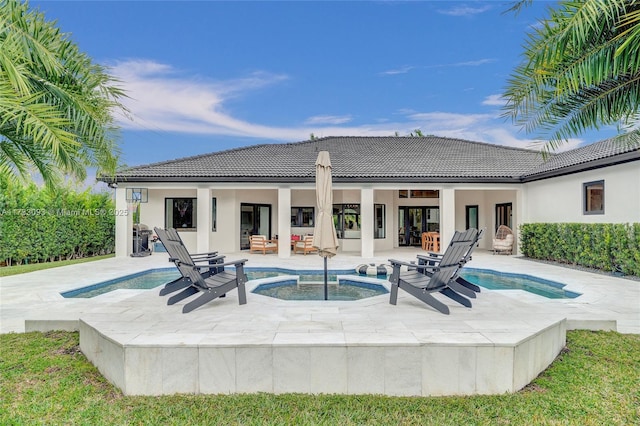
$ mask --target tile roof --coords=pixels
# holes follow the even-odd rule
[[[580,162],[617,154],[615,147],[605,146],[609,149],[603,153],[599,148],[590,146],[560,154],[551,155],[545,162],[540,152],[451,138],[429,137],[327,137],[303,142],[257,145],[129,168],[118,172],[114,181],[203,181],[302,182],[315,180],[315,162],[318,151],[325,150],[330,152],[334,182],[361,181],[390,182],[520,182],[523,176],[542,174]],[[101,178],[108,181],[113,179]]]
[[[523,174],[523,178],[529,178],[546,175],[568,169],[572,170],[576,168],[588,169],[590,164],[594,165],[602,163],[603,161],[613,164],[622,161],[623,158],[628,159],[634,158],[640,160],[640,145],[618,139],[611,138],[582,147],[578,148],[555,155],[527,172]]]

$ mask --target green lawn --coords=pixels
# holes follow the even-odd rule
[[[87,425],[116,424],[201,425],[218,424],[259,425],[263,424],[344,425],[378,424],[389,425],[522,425],[540,424],[561,425],[640,425],[640,336],[605,332],[572,331],[568,333],[568,346],[554,363],[529,386],[516,394],[493,396],[455,397],[400,397],[286,394],[216,395],[182,395],[155,397],[126,397],[106,381],[78,350],[78,333],[55,332],[0,335],[0,424],[20,425],[27,424],[82,424]]]
[[[110,258],[115,256],[115,254],[108,254],[110,255],[97,256],[77,259],[52,262],[36,263],[10,266],[0,267],[0,277],[14,275],[57,267],[80,263],[84,263],[99,260]]]

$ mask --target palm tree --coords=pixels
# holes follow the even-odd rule
[[[50,22],[46,21],[43,14],[29,9],[28,3],[21,3],[17,0],[0,0],[0,176],[9,178],[26,177],[33,171],[37,171],[48,185],[55,185],[64,174],[84,180],[87,167],[96,167],[101,173],[114,173],[120,153],[115,140],[116,130],[111,114],[117,109],[125,111],[118,99],[125,95],[101,66],[96,64]]]
[[[640,101],[640,2],[633,0],[590,0],[578,1],[564,0],[554,9],[549,9],[550,16],[530,32],[524,48],[524,60],[514,71],[508,83],[504,96],[507,102],[503,113],[528,132],[538,132],[541,137],[548,140],[544,150],[553,150],[569,138],[581,135],[588,129],[598,129],[604,126],[616,125],[621,131],[625,126],[627,131],[618,137],[630,143],[638,143],[640,134],[637,126]],[[517,11],[532,0],[517,1],[511,10]]]

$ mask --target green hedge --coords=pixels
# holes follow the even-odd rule
[[[108,193],[76,192],[68,187],[54,191],[37,187],[34,183],[25,186],[7,182],[0,182],[0,263],[7,265],[78,258],[113,253],[115,246],[115,226],[114,203]]]
[[[626,275],[640,276],[640,223],[626,224],[592,224],[570,223],[533,223],[521,225],[520,230],[521,251],[525,256],[536,259],[547,260],[599,269],[605,271],[620,272]]]

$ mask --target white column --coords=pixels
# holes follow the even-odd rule
[[[516,190],[516,201],[513,207],[515,210],[514,224],[514,229],[512,229],[515,238],[514,242],[513,253],[515,255],[519,255],[519,246],[520,236],[518,230],[519,226],[524,223],[526,219],[525,215],[526,207],[526,196],[522,188]]]
[[[446,188],[441,190],[440,201],[440,251],[444,252],[455,232],[455,190],[452,188]]]
[[[125,257],[130,255],[133,251],[133,239],[132,235],[133,229],[133,212],[128,212],[128,205],[126,199],[126,188],[115,188],[115,244],[116,242],[115,251],[117,257]]]
[[[196,235],[197,242],[196,249],[198,253],[210,252],[209,245],[211,226],[211,194],[209,188],[197,188],[197,237]]]
[[[278,236],[279,240],[278,253],[278,258],[289,258],[291,255],[291,248],[290,244],[291,236],[291,188],[278,188]]]
[[[363,188],[361,191],[361,204],[360,208],[361,220],[361,256],[364,258],[369,258],[374,256],[374,190],[371,188]]]

